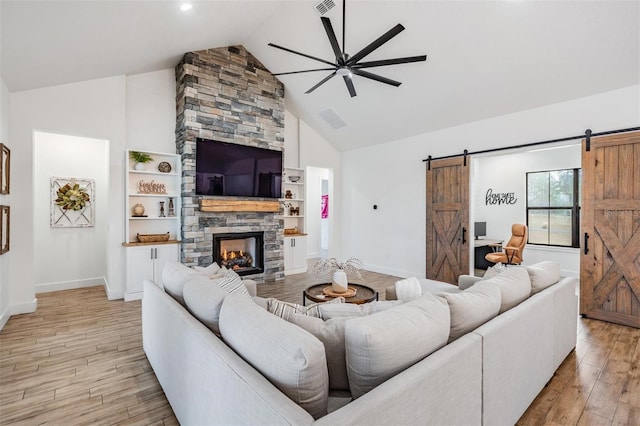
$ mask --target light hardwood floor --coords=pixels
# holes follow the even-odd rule
[[[178,424],[141,348],[140,302],[107,301],[104,291],[101,287],[38,294],[38,311],[32,314],[18,315],[11,318],[0,334],[0,424],[119,424],[167,425]],[[518,425],[640,425],[640,330],[587,319],[578,319],[578,344],[546,387],[519,421]],[[306,273],[287,277],[282,283],[259,285],[259,295],[300,303],[303,288],[318,281]],[[363,282],[381,292],[398,278],[366,271]]]

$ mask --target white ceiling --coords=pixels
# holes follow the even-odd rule
[[[341,151],[397,139],[478,120],[581,97],[640,83],[640,0],[572,1],[513,0],[491,1],[445,1],[355,0],[347,2],[346,51],[352,55],[399,22],[407,29],[365,59],[372,60],[427,54],[427,62],[376,68],[369,70],[404,83],[397,88],[355,76],[354,81],[358,96],[351,99],[341,78],[334,78],[311,94],[303,93],[329,73],[323,72],[282,76],[289,107]],[[134,74],[174,67],[185,52],[241,43],[273,73],[321,67],[323,64],[266,46],[270,42],[332,61],[332,51],[318,15],[313,7],[318,1],[212,1],[194,1],[192,10],[181,13],[178,1],[161,0],[57,1],[1,0],[1,76],[11,92],[115,75]],[[348,125],[335,131],[318,114],[331,107]],[[338,6],[328,13],[340,41],[342,32],[341,1],[335,0]]]

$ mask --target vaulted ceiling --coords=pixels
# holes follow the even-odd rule
[[[640,83],[640,2],[632,0],[570,1],[501,0],[445,1],[353,0],[346,3],[346,52],[353,54],[400,22],[406,29],[367,57],[367,61],[424,54],[428,56],[425,62],[376,68],[369,70],[403,83],[399,88],[354,76],[358,96],[351,98],[341,78],[331,80],[309,95],[304,92],[330,73],[322,72],[282,76],[289,107],[341,151],[398,139],[474,121],[582,97]],[[129,75],[174,67],[184,52],[238,44],[242,44],[273,73],[323,67],[323,64],[266,46],[270,42],[332,61],[333,53],[315,6],[319,1],[192,1],[192,9],[183,13],[175,0],[44,1],[0,0],[1,76],[11,92],[116,75]],[[335,0],[336,6],[325,15],[330,18],[341,43],[342,25],[342,0]],[[319,114],[329,108],[348,124],[335,130]]]

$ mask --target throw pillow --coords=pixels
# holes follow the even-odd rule
[[[213,263],[206,267],[196,266],[191,267],[198,272],[210,276],[210,275],[214,275],[219,271],[221,270],[220,266],[215,262],[213,262]]]
[[[402,301],[376,301],[360,305],[347,303],[337,305],[329,304],[319,304],[320,317],[325,321],[333,318],[346,317],[359,317],[369,315],[389,309],[402,303]]]
[[[417,299],[369,316],[351,319],[345,323],[345,343],[348,378],[352,396],[358,398],[385,381],[424,358],[447,343],[450,330],[450,315],[448,305],[444,299],[428,293]]]
[[[416,299],[420,297],[422,293],[420,283],[416,277],[408,278],[396,281],[394,285],[396,296],[397,299],[405,302],[410,301]]]
[[[506,270],[506,266],[499,262],[493,266],[488,268],[485,272],[483,279],[488,279],[493,277]]]
[[[267,311],[288,321],[293,314],[299,314],[313,317],[320,318],[320,314],[319,305],[324,304],[337,304],[344,303],[345,299],[344,297],[338,297],[326,302],[304,306],[297,304],[283,301],[273,298],[267,298]]]
[[[352,318],[346,317],[336,318],[325,321],[319,318],[298,314],[292,314],[289,319],[290,322],[304,329],[316,337],[323,343],[326,355],[329,379],[329,390],[349,390],[349,384],[346,365],[345,342],[345,323]]]
[[[531,292],[531,284],[528,272],[524,267],[516,266],[509,266],[505,271],[489,279],[478,282],[474,287],[489,285],[498,287],[501,294],[501,305],[499,313],[502,313],[516,306],[530,296]]]
[[[449,342],[450,342],[473,330],[498,315],[501,304],[501,294],[498,286],[472,286],[471,288],[455,294],[449,293],[440,293],[439,296],[443,297],[447,302],[449,306],[451,320]]]
[[[237,293],[245,295],[250,296],[249,292],[244,285],[241,278],[234,270],[228,269],[225,274],[224,278],[215,279],[213,280],[217,285],[228,293]]]
[[[228,295],[223,302],[220,317],[220,330],[224,341],[237,353],[286,395],[317,419],[327,414],[328,392],[328,377],[327,364],[324,345],[318,339],[301,328],[265,311],[249,299],[235,295]]]
[[[531,281],[532,293],[533,295],[556,283],[560,280],[560,264],[552,261],[544,261],[534,265],[526,267],[528,273]]]
[[[192,269],[178,262],[167,262],[163,268],[162,277],[165,291],[177,301],[184,306],[185,302],[183,296],[183,288],[187,277],[199,274]]]

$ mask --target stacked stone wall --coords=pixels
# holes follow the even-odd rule
[[[284,278],[283,228],[284,224],[282,213],[241,212],[209,213],[199,211],[199,197],[195,193],[195,168],[196,138],[202,138],[284,151],[284,86],[254,57],[241,45],[186,53],[176,68],[176,105],[177,111],[176,134],[176,149],[182,160],[182,242],[181,261],[187,265],[209,265],[212,261],[213,233],[265,231],[265,273],[250,277],[261,281],[272,281]]]

